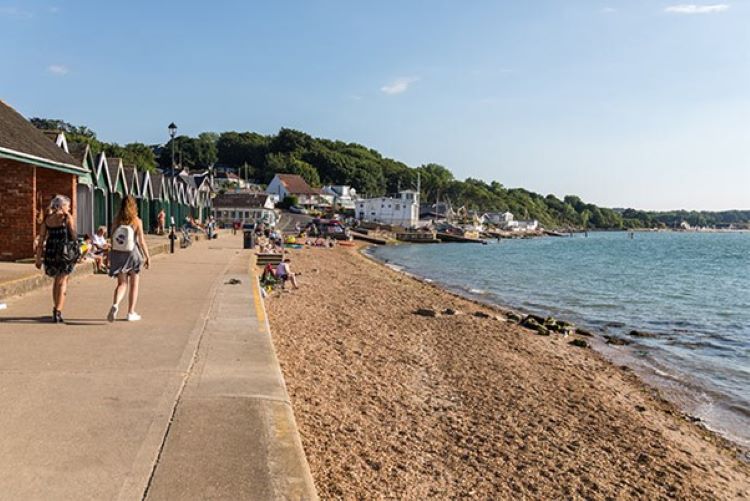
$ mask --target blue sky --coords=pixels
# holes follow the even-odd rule
[[[432,161],[449,167],[460,178],[472,176],[560,196],[573,193],[600,205],[654,209],[687,208],[720,209],[750,207],[750,1],[684,3],[678,1],[452,1],[430,0],[361,2],[326,0],[255,2],[88,2],[0,1],[0,97],[27,116],[44,116],[90,126],[106,141],[165,142],[169,121],[176,121],[181,133],[196,134],[203,131],[250,130],[271,134],[283,126],[301,129],[314,135],[362,143],[414,166]]]

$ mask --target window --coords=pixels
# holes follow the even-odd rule
[[[395,204],[395,209],[396,211],[400,211],[401,209],[400,204],[396,203],[398,204]]]

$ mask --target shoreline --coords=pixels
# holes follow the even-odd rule
[[[583,318],[582,331],[597,353],[607,362],[615,366],[625,365],[637,375],[641,383],[650,391],[658,392],[660,398],[672,405],[688,421],[706,430],[725,442],[727,448],[736,449],[741,460],[750,464],[750,442],[732,433],[731,429],[723,430],[698,414],[694,409],[701,405],[694,393],[699,391],[712,392],[695,383],[681,379],[684,375],[675,376],[639,359],[633,352],[644,347],[622,335],[614,336],[603,333],[600,328]],[[481,293],[448,284],[422,276],[408,270],[401,265],[382,260],[369,252],[378,248],[374,245],[366,244],[360,248],[361,255],[379,265],[451,295],[490,309],[504,315],[509,313],[521,316],[552,316],[557,320],[572,322],[570,318],[554,317],[552,312],[541,309],[534,311],[482,299]],[[626,339],[627,344],[609,344],[606,338]],[[707,232],[671,230],[657,230],[661,231],[673,231],[679,233],[709,233]],[[630,331],[637,327],[623,325],[622,330]],[[721,409],[725,409],[725,403],[717,402]],[[748,230],[731,230],[731,232],[745,232]],[[404,242],[396,245],[409,245]]]
[[[272,297],[267,300],[272,329],[313,474],[322,497],[346,496],[457,497],[471,493],[476,497],[508,497],[520,494],[533,497],[586,496],[596,498],[608,495],[740,498],[750,492],[749,468],[736,457],[740,451],[724,438],[689,421],[654,389],[629,370],[617,367],[598,352],[568,345],[579,336],[537,336],[527,329],[496,318],[509,310],[465,297],[408,273],[399,273],[359,249],[305,250],[289,253],[301,273],[301,289]],[[434,318],[413,315],[420,306],[461,310],[462,315],[440,315]]]

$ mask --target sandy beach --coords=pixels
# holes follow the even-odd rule
[[[542,336],[508,321],[499,313],[392,270],[369,259],[352,248],[299,250],[291,253],[293,271],[300,273],[300,289],[272,295],[266,301],[274,340],[317,489],[322,499],[456,499],[750,499],[750,467],[738,459],[738,450],[687,418],[626,368],[612,365],[591,349],[570,345],[577,336]],[[414,314],[417,308],[454,309],[458,314],[427,317]]]

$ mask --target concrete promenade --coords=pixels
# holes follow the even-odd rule
[[[250,271],[251,252],[241,250],[241,239],[224,233],[219,240],[198,243],[173,255],[156,256],[150,270],[144,272],[138,310],[144,318],[140,323],[105,322],[115,281],[103,275],[88,276],[72,281],[64,314],[68,325],[49,324],[51,305],[49,286],[6,301],[9,307],[0,314],[0,499],[121,499],[314,499],[316,494],[302,449],[256,285]],[[120,318],[128,307],[123,303]]]

